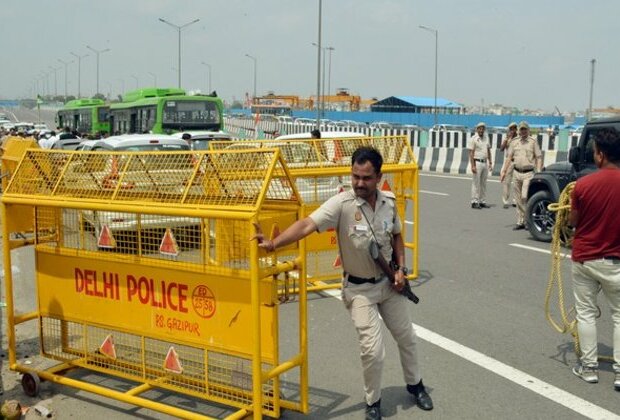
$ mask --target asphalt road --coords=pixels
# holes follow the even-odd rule
[[[412,405],[405,390],[396,348],[392,340],[388,338],[383,380],[383,412],[385,419],[539,419],[620,418],[619,393],[614,391],[611,365],[602,363],[599,384],[588,384],[575,377],[569,369],[576,361],[571,336],[556,333],[545,320],[544,300],[550,268],[549,245],[533,241],[525,231],[511,231],[516,219],[514,209],[502,209],[500,197],[500,183],[490,179],[488,192],[492,209],[474,210],[469,207],[470,179],[461,177],[422,174],[420,178],[420,277],[414,289],[422,301],[409,307],[419,336],[419,349],[424,381],[435,403],[434,411],[424,412]],[[309,309],[310,399],[311,409],[308,417],[292,411],[283,411],[283,419],[363,419],[362,383],[357,341],[351,321],[335,292],[311,297]],[[24,396],[18,383],[18,375],[7,370],[4,356],[2,370],[4,397],[17,398],[28,406],[44,399],[57,418],[88,417],[92,419],[170,418],[161,414],[58,385],[42,383],[40,397],[33,399]],[[34,304],[32,249],[25,248],[13,252],[16,292],[22,311]],[[606,304],[602,298],[602,318],[599,322],[599,352],[611,356],[612,327]],[[20,361],[31,359],[36,366],[37,331],[24,331],[27,338],[17,345]],[[297,331],[287,322],[282,322],[282,358],[294,351]],[[294,319],[297,303],[281,305],[281,320]],[[568,306],[572,303],[568,260],[563,269]],[[284,384],[297,380],[295,372],[283,375]],[[4,334],[2,354],[6,355],[6,339]],[[166,400],[188,404],[182,398]]]
[[[1,108],[0,111],[6,113],[12,121],[19,122],[30,122],[35,123],[39,122],[46,123],[51,130],[56,128],[55,120],[56,110],[43,108],[39,110],[35,109],[37,108],[31,109],[20,107],[18,108]]]

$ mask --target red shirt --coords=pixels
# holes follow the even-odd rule
[[[574,238],[572,252],[572,261],[581,262],[613,256],[620,258],[620,169],[606,168],[584,177],[578,180],[572,193],[571,202],[571,209],[578,211],[579,216]]]

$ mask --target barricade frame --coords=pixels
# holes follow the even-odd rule
[[[286,139],[217,141],[209,142],[210,150],[224,150],[248,148],[257,149],[279,147],[293,179],[320,177],[340,177],[344,179],[350,176],[351,166],[351,154],[358,146],[373,146],[382,153],[384,160],[382,170],[383,178],[382,182],[395,180],[395,184],[390,188],[394,192],[403,230],[411,223],[411,235],[403,235],[405,249],[409,251],[406,257],[410,271],[407,277],[410,281],[417,279],[419,275],[419,169],[412,149],[407,136],[380,136],[370,137],[357,137],[328,138],[314,139]],[[315,278],[310,273],[308,279],[308,291],[313,292],[341,287],[342,271],[334,271],[328,275]],[[312,235],[305,239],[307,252],[311,253],[317,250],[317,244],[321,241],[329,243],[328,248],[337,256],[337,248],[335,232],[327,232]],[[320,205],[321,201],[307,202],[302,194],[303,217],[307,216]],[[303,144],[308,145],[306,156],[310,159],[302,160],[293,150]],[[310,258],[306,255],[307,265],[312,266]]]
[[[299,352],[282,363],[279,358],[277,298],[279,294],[277,275],[299,269],[299,278],[305,278],[305,242],[288,247],[297,257],[290,261],[281,261],[269,256],[248,238],[249,268],[234,271],[249,273],[251,320],[251,389],[240,389],[245,399],[238,401],[166,385],[167,379],[136,381],[135,375],[128,377],[106,367],[101,354],[78,354],[74,360],[45,356],[61,363],[46,369],[36,369],[16,362],[16,325],[31,321],[39,322],[40,340],[44,351],[44,324],[47,313],[38,302],[36,311],[16,315],[11,267],[11,250],[26,243],[11,242],[10,236],[18,226],[10,221],[15,213],[31,208],[35,260],[49,258],[95,258],[98,251],[54,247],[54,241],[64,243],[65,230],[58,228],[67,211],[125,212],[135,214],[156,215],[237,221],[251,231],[255,223],[269,227],[275,214],[284,213],[290,220],[302,217],[298,192],[278,149],[263,149],[259,153],[269,165],[253,169],[259,178],[262,169],[264,183],[257,195],[236,205],[200,203],[188,199],[188,191],[199,183],[204,194],[210,194],[209,177],[201,173],[211,159],[211,163],[230,154],[234,159],[251,156],[257,159],[257,152],[164,152],[184,158],[191,158],[193,163],[175,196],[179,201],[158,202],[158,194],[153,194],[146,200],[140,201],[126,194],[123,182],[133,179],[126,166],[120,168],[113,188],[108,188],[105,198],[88,196],[93,192],[83,188],[84,181],[72,189],[66,183],[72,162],[88,156],[102,156],[104,152],[80,152],[28,150],[19,164],[2,198],[3,235],[9,364],[11,369],[22,373],[36,387],[37,377],[183,418],[207,418],[200,414],[143,398],[139,395],[153,388],[166,389],[239,408],[229,418],[242,418],[249,415],[259,419],[264,413],[278,418],[282,407],[308,413],[307,304],[305,282],[300,282],[298,323],[299,333]],[[85,368],[126,378],[141,383],[125,393],[67,377],[64,373],[77,368]],[[279,392],[279,375],[293,368],[300,368],[299,402],[282,399]],[[262,348],[264,326],[261,322],[266,310],[271,311],[273,343],[271,368],[264,368],[265,354]],[[58,324],[81,323],[83,328],[102,328],[123,333],[136,333],[127,327],[116,328],[103,322],[94,322],[85,317],[58,319]],[[275,179],[288,180],[290,195],[283,199],[269,197],[283,192],[270,192]],[[145,262],[138,249],[137,256],[110,256],[109,260],[128,265],[133,261]],[[168,267],[166,261],[148,261],[144,266],[157,270]],[[210,268],[195,268],[184,273],[184,277],[194,273],[209,274]],[[132,156],[164,156],[156,151],[124,154]],[[163,338],[160,334],[144,333],[139,340]],[[179,345],[197,347],[196,341],[186,341]],[[64,347],[65,333],[61,327],[60,342]],[[272,381],[270,394],[265,392],[265,384]],[[158,183],[151,172],[147,177],[150,182]],[[45,179],[33,187],[33,179]],[[92,184],[102,188],[100,180]],[[43,192],[35,187],[45,185]],[[111,156],[121,156],[116,153],[106,153]],[[49,214],[47,220],[39,214]],[[37,301],[43,298],[40,290]],[[256,189],[256,181],[249,186]],[[143,360],[141,367],[148,370]],[[37,282],[41,275],[37,269]],[[229,350],[233,358],[236,352]]]

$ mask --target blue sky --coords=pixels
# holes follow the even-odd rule
[[[594,90],[594,107],[620,106],[620,84],[616,75],[620,65],[620,51],[616,22],[620,12],[619,0],[576,1],[524,0],[323,0],[323,46],[333,46],[330,84],[332,92],[341,86],[365,98],[397,95],[434,96],[434,35],[418,28],[420,24],[439,30],[438,95],[468,105],[499,103],[524,108],[583,110],[589,105],[590,59],[597,59]],[[198,17],[201,21],[182,30],[182,87],[207,91],[208,69],[202,62],[211,64],[211,85],[225,100],[240,99],[253,89],[253,63],[245,54],[257,57],[257,91],[260,96],[268,91],[305,97],[316,93],[316,49],[318,18],[318,0],[110,0],[103,2],[80,0],[9,0],[0,8],[3,61],[0,80],[0,98],[31,96],[38,78],[41,90],[47,71],[51,93],[64,94],[64,66],[57,60],[74,61],[70,52],[90,55],[81,62],[81,93],[93,95],[96,83],[96,57],[85,46],[111,50],[100,55],[100,90],[106,94],[153,85],[155,75],[159,86],[177,86],[177,31],[157,20],[161,17],[180,26]],[[68,65],[68,94],[77,94],[77,63]],[[56,85],[51,67],[58,67]]]

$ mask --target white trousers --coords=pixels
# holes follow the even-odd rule
[[[381,398],[381,379],[385,352],[382,326],[380,316],[398,345],[401,365],[406,384],[417,384],[421,379],[417,355],[417,337],[410,318],[409,312],[411,303],[402,295],[393,290],[388,280],[384,280],[374,285],[369,283],[358,285],[345,282],[342,292],[343,301],[350,314],[358,334],[360,346],[360,354],[363,371],[365,398],[368,405],[373,404]]]
[[[488,164],[481,162],[476,162],[476,173],[472,175],[471,199],[471,203],[486,203],[486,186],[488,175]]]
[[[581,363],[585,366],[598,367],[597,331],[596,320],[599,312],[597,306],[597,298],[600,288],[608,300],[613,324],[613,354],[614,362],[613,367],[616,372],[620,372],[620,261],[598,259],[581,263],[573,262],[572,268],[573,280],[573,288],[580,347],[582,352]]]
[[[516,201],[517,207],[517,224],[525,224],[525,216],[527,201],[527,195],[530,182],[534,175],[533,171],[522,173],[515,170],[513,173],[514,181],[514,189],[513,196]]]
[[[514,172],[512,163],[510,163],[507,169],[502,186],[502,201],[504,205],[516,204],[513,192],[512,184],[513,176],[513,172]]]

